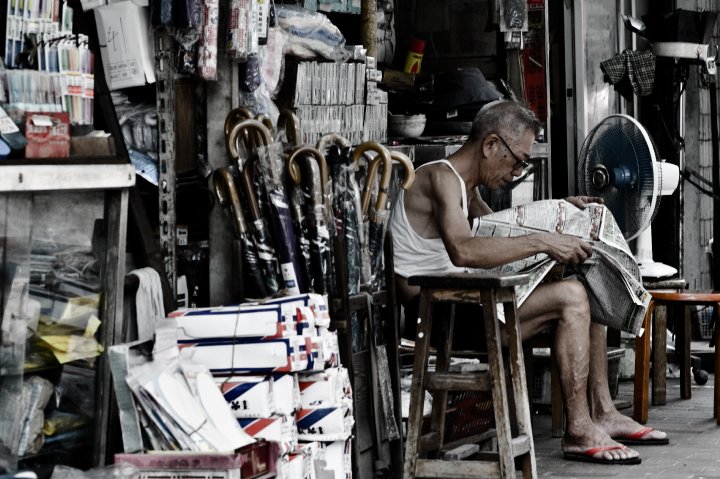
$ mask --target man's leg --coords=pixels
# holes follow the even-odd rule
[[[567,426],[563,442],[563,450],[567,453],[582,453],[595,448],[604,448],[590,454],[594,459],[619,460],[634,458],[639,455],[636,451],[622,447],[607,434],[593,423],[590,413],[587,393],[590,358],[590,321],[589,306],[584,286],[576,281],[568,280],[559,282],[540,285],[526,300],[518,312],[522,325],[523,338],[531,337],[557,321],[556,333],[553,352],[559,370],[562,394],[567,415]]]
[[[666,439],[666,433],[656,430],[649,430],[628,417],[618,412],[614,405],[608,386],[607,346],[606,327],[596,323],[591,323],[590,332],[590,363],[594,366],[589,370],[588,383],[588,395],[590,406],[591,416],[595,424],[612,437],[617,438],[645,433],[637,438],[637,442],[644,441],[658,441]]]

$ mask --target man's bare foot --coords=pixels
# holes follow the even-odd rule
[[[639,463],[639,453],[636,451],[625,446],[612,439],[608,434],[590,422],[587,427],[571,430],[569,426],[562,441],[562,447],[564,455],[568,459],[608,463]]]
[[[665,432],[644,426],[638,423],[631,418],[616,411],[594,418],[595,425],[611,437],[625,444],[639,445],[646,444],[667,444],[669,441]]]

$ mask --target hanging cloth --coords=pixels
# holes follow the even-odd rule
[[[606,76],[606,81],[614,85],[619,89],[623,89],[623,83],[626,82],[631,86],[634,93],[639,96],[646,96],[651,94],[653,89],[655,70],[655,58],[650,50],[640,51],[626,50],[610,59],[601,62],[600,68]]]
[[[134,270],[129,273],[138,277],[139,281],[139,286],[136,295],[136,314],[137,322],[138,340],[144,341],[153,339],[156,327],[159,322],[165,319],[165,315],[161,282],[158,272],[151,268],[148,267]]]

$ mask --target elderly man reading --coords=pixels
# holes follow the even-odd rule
[[[468,141],[449,158],[425,164],[417,169],[414,186],[399,196],[389,225],[394,237],[395,269],[400,295],[406,305],[410,305],[420,292],[406,283],[411,275],[463,271],[467,268],[491,268],[543,252],[564,265],[574,266],[584,262],[592,253],[590,245],[577,237],[552,233],[540,233],[508,238],[478,237],[471,234],[471,219],[493,213],[479,195],[478,185],[494,190],[510,183],[525,169],[539,125],[532,112],[514,102],[504,101],[487,105],[476,115]],[[585,287],[579,281],[568,279],[562,281],[541,283],[518,309],[523,340],[555,325],[553,352],[558,365],[567,423],[561,447],[567,459],[612,464],[638,464],[640,460],[638,452],[625,446],[622,442],[637,444],[665,444],[669,441],[663,432],[642,426],[616,410],[608,388],[606,334],[605,326],[591,322],[589,305]],[[590,202],[601,202],[600,198],[570,197],[567,201],[582,209]]]

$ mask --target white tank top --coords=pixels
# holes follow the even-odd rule
[[[423,238],[418,235],[408,221],[404,206],[404,190],[400,190],[389,223],[389,230],[393,233],[394,265],[395,273],[406,278],[414,275],[459,272],[465,272],[467,268],[455,266],[450,259],[441,238]],[[465,216],[468,217],[468,205],[465,185],[463,180],[448,160],[442,159],[421,165],[418,170],[428,165],[443,163],[447,165],[458,178],[462,199],[462,208]]]

